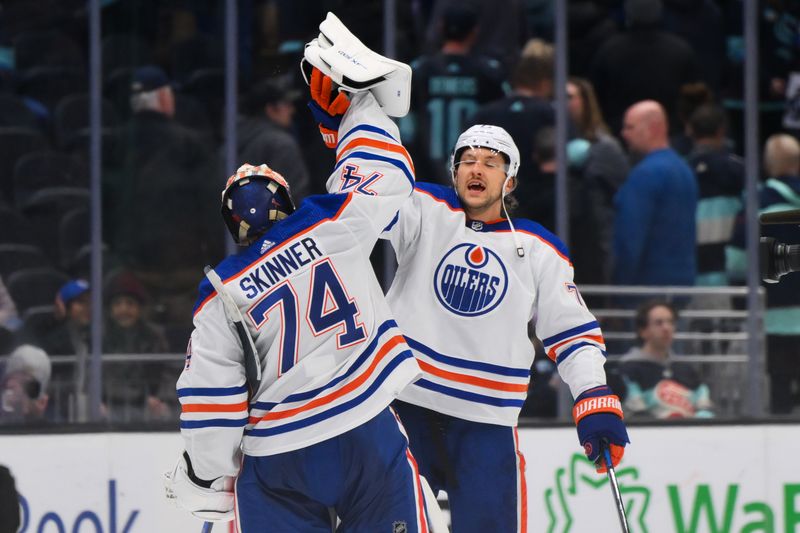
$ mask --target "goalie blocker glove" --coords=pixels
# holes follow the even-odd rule
[[[201,480],[195,476],[188,453],[184,451],[179,458],[173,470],[164,474],[165,496],[170,503],[188,511],[196,517],[206,521],[219,522],[228,522],[234,519],[234,477],[223,476],[210,481]]]
[[[603,448],[608,446],[612,461],[612,466],[616,467],[623,457],[625,445],[630,442],[623,419],[624,418],[619,397],[614,394],[608,386],[604,385],[587,390],[578,396],[573,407],[573,417],[575,421],[580,442],[588,459],[596,465],[598,474],[608,471],[603,457]]]

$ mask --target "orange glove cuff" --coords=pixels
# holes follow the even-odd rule
[[[319,127],[320,133],[327,148],[335,149],[337,145],[338,141],[338,132],[334,130],[329,129],[320,124]]]
[[[608,395],[606,396],[585,398],[573,406],[573,417],[576,424],[585,417],[592,414],[601,413],[611,413],[617,415],[620,419],[624,419],[621,403],[619,397],[615,395]]]

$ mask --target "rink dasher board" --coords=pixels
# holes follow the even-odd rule
[[[617,472],[632,531],[656,533],[730,531],[800,531],[800,425],[727,425],[674,427],[631,427],[631,443]],[[22,497],[23,533],[138,533],[200,531],[201,522],[166,504],[163,495],[162,473],[172,467],[182,446],[178,433],[75,433],[40,435],[0,435],[0,463],[10,467]],[[608,483],[582,457],[574,429],[566,427],[544,428],[519,428],[519,440],[527,471],[528,532],[551,532],[617,531],[617,519]]]

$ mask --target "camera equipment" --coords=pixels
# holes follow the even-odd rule
[[[782,243],[771,237],[760,237],[760,264],[764,282],[777,283],[782,276],[788,273],[800,271],[800,244],[788,244]],[[759,218],[762,224],[800,224],[800,210],[789,210],[764,214]]]

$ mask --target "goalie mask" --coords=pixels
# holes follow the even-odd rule
[[[276,222],[289,216],[295,209],[286,180],[279,174],[264,164],[257,166],[246,164],[238,169],[236,173],[229,178],[222,193],[222,216],[235,242],[241,245],[247,245],[263,234]]]
[[[519,151],[512,138],[506,130],[498,126],[478,124],[471,127],[462,133],[458,139],[451,155],[450,165],[451,177],[455,181],[456,169],[461,153],[468,148],[486,148],[504,155],[506,162],[505,174],[509,177],[516,177],[520,164],[520,156]]]

